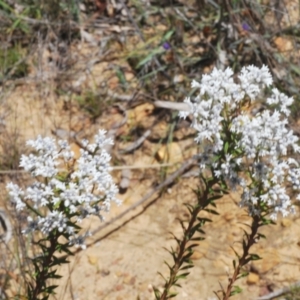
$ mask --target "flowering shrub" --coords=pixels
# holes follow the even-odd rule
[[[246,206],[251,214],[260,214],[260,205],[265,204],[271,209],[271,218],[275,220],[279,211],[284,216],[295,211],[285,187],[290,186],[296,191],[300,192],[300,170],[298,162],[294,159],[287,156],[289,149],[299,153],[298,139],[287,126],[290,112],[288,107],[293,103],[293,99],[286,96],[274,88],[270,97],[266,99],[266,104],[274,105],[275,111],[265,110],[253,116],[245,111],[245,107],[263,96],[262,89],[271,85],[272,78],[266,66],[259,68],[252,66],[243,68],[238,78],[240,83],[234,83],[232,70],[228,68],[224,71],[214,69],[210,75],[204,75],[200,83],[193,81],[192,87],[199,88],[200,92],[193,102],[188,97],[184,100],[190,107],[193,118],[192,126],[197,132],[196,142],[206,146],[205,151],[199,155],[201,168],[212,168],[214,177],[226,179],[227,186],[235,190],[240,187],[242,189],[241,206]],[[180,116],[185,118],[188,112],[181,112]],[[299,193],[296,199],[300,199]]]
[[[214,69],[210,75],[203,75],[201,82],[192,81],[192,88],[199,89],[199,93],[193,101],[189,97],[184,100],[191,110],[179,112],[179,116],[185,118],[192,114],[192,126],[196,131],[195,141],[202,146],[203,151],[198,156],[201,172],[201,187],[196,193],[197,201],[195,205],[186,204],[190,214],[189,219],[180,221],[184,232],[182,239],[175,238],[178,246],[176,250],[170,251],[174,261],[174,265],[168,265],[171,275],[166,279],[163,291],[155,289],[156,299],[170,299],[177,294],[170,291],[171,287],[178,285],[177,280],[187,277],[189,268],[194,267],[191,258],[195,245],[191,242],[203,240],[203,226],[209,219],[197,216],[202,210],[212,213],[217,214],[215,201],[231,190],[240,191],[241,198],[240,205],[248,210],[252,220],[249,232],[245,231],[242,246],[242,256],[234,250],[237,257],[233,262],[234,271],[229,280],[228,286],[220,291],[223,299],[227,299],[242,290],[238,287],[233,285],[236,280],[247,275],[247,271],[243,268],[249,261],[260,259],[258,255],[250,253],[251,246],[265,236],[258,232],[260,227],[274,222],[279,212],[284,216],[295,212],[290,195],[291,190],[297,194],[296,199],[300,200],[300,169],[298,161],[291,157],[292,152],[299,153],[298,139],[288,127],[289,106],[293,103],[293,99],[273,88],[270,95],[265,102],[266,106],[264,110],[252,115],[248,108],[256,101],[264,97],[264,88],[271,88],[272,78],[267,67],[258,68],[254,66],[243,67],[235,82],[232,70],[228,67],[225,71]]]
[[[57,274],[49,272],[48,268],[64,262],[55,257],[56,250],[70,254],[69,248],[73,245],[85,248],[84,239],[90,233],[79,234],[81,221],[91,215],[98,216],[101,220],[103,217],[102,212],[109,212],[111,201],[121,203],[115,198],[118,190],[111,176],[109,163],[111,158],[105,147],[114,143],[111,139],[105,137],[105,131],[101,129],[95,137],[95,142],[91,144],[86,139],[82,143],[85,148],[80,150],[80,157],[76,160],[70,147],[66,141],[59,141],[58,146],[53,138],[39,136],[36,140],[31,140],[26,143],[33,148],[35,152],[27,156],[22,154],[20,165],[36,180],[24,190],[15,183],[9,183],[7,187],[11,200],[17,211],[25,210],[32,213],[27,217],[28,224],[22,233],[27,234],[41,232],[43,236],[36,241],[42,250],[41,256],[33,259],[36,274],[35,285],[28,292],[28,299],[36,299],[40,293],[49,294],[54,290],[46,286],[46,279],[51,278],[57,278]],[[57,240],[63,236],[67,242],[62,243]]]

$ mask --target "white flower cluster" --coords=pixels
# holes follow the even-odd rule
[[[102,218],[101,211],[109,211],[111,201],[121,203],[116,198],[118,189],[109,173],[111,169],[109,163],[111,158],[105,147],[114,143],[110,138],[106,138],[104,130],[99,130],[99,132],[95,137],[95,143],[91,144],[84,139],[83,143],[85,150],[81,149],[79,160],[75,160],[74,155],[66,141],[59,141],[57,146],[55,139],[47,137],[43,138],[40,136],[35,140],[28,141],[27,144],[35,150],[34,154],[27,155],[22,155],[20,165],[34,177],[35,181],[24,190],[16,184],[12,183],[7,184],[7,188],[12,202],[18,211],[28,208],[32,211],[36,213],[36,218],[28,217],[28,228],[24,230],[24,234],[39,230],[46,235],[56,229],[60,232],[66,232],[70,238],[70,242],[74,244],[74,241],[79,240],[74,224],[91,215],[96,215]],[[66,170],[61,171],[62,166],[66,166]]]
[[[300,192],[300,166],[296,160],[288,157],[289,151],[300,152],[300,148],[298,144],[298,139],[287,126],[288,122],[287,117],[290,113],[289,106],[293,103],[293,99],[273,88],[271,97],[267,98],[266,104],[272,106],[274,110],[265,110],[253,116],[243,109],[257,99],[263,97],[262,92],[264,87],[269,87],[272,83],[272,77],[267,67],[258,68],[254,66],[243,67],[236,83],[233,78],[233,72],[229,67],[224,71],[214,69],[210,75],[203,75],[201,82],[192,81],[192,88],[199,88],[200,92],[193,102],[189,97],[184,100],[190,107],[190,112],[180,112],[180,116],[184,118],[189,114],[193,115],[192,127],[196,129],[197,133],[196,142],[204,144],[204,152],[199,155],[201,168],[212,167],[215,176],[226,180],[231,188],[241,187],[243,191],[241,205],[248,207],[251,214],[259,214],[258,202],[266,204],[270,208],[272,218],[276,219],[278,211],[284,216],[295,210],[291,203],[291,199],[286,190],[290,186],[294,191]],[[300,193],[296,198],[300,200]]]

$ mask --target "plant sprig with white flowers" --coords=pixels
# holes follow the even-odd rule
[[[116,196],[118,190],[110,174],[111,169],[109,163],[111,158],[105,148],[114,143],[110,138],[106,138],[104,129],[99,131],[93,144],[86,140],[82,142],[85,148],[80,150],[80,156],[77,160],[66,141],[57,142],[53,138],[39,136],[36,140],[31,140],[26,143],[34,149],[34,153],[28,155],[22,155],[20,166],[30,173],[34,180],[32,184],[24,189],[13,183],[7,185],[11,201],[18,211],[26,210],[28,212],[27,227],[23,229],[23,234],[32,234],[33,242],[42,250],[40,254],[31,259],[35,268],[34,275],[34,282],[29,284],[27,290],[27,299],[48,299],[49,295],[54,293],[56,286],[48,286],[48,279],[61,278],[56,272],[56,266],[67,262],[66,257],[60,257],[56,254],[64,252],[67,256],[72,254],[70,247],[75,246],[85,248],[84,240],[90,233],[80,234],[80,222],[92,215],[103,218],[103,212],[108,212],[112,201],[120,203]]]
[[[170,292],[171,285],[176,285],[179,278],[186,277],[188,273],[180,273],[192,266],[190,259],[193,247],[187,248],[188,242],[197,239],[193,236],[204,231],[194,229],[195,223],[201,210],[205,210],[207,205],[211,203],[210,198],[214,199],[212,195],[215,191],[211,183],[218,183],[221,191],[234,190],[240,193],[241,197],[240,206],[246,208],[252,219],[249,233],[245,231],[242,246],[242,255],[237,254],[237,260],[233,262],[234,272],[230,278],[227,288],[221,291],[222,299],[227,299],[241,290],[233,285],[236,280],[246,275],[243,269],[246,264],[253,260],[261,259],[250,251],[251,246],[264,236],[259,233],[259,227],[272,223],[280,212],[284,217],[295,211],[289,191],[292,188],[297,195],[296,199],[300,200],[300,170],[299,163],[289,153],[299,153],[298,139],[288,127],[289,106],[293,103],[293,99],[273,88],[270,95],[265,101],[267,108],[253,116],[248,110],[251,104],[263,97],[264,88],[272,86],[272,78],[267,67],[258,68],[254,66],[243,67],[235,82],[232,69],[228,68],[224,71],[215,69],[208,75],[203,75],[201,82],[192,81],[192,88],[199,89],[199,93],[195,99],[187,98],[183,101],[189,105],[191,111],[179,113],[180,117],[184,118],[191,114],[193,119],[192,126],[197,132],[195,141],[202,145],[203,152],[199,154],[199,160],[203,187],[197,198],[197,209],[190,209],[190,219],[185,221],[184,232],[184,237],[176,240],[179,246],[176,251],[172,250],[174,265],[170,267],[170,276],[167,280],[162,294],[156,288],[156,299],[170,299],[174,294]],[[210,171],[203,172],[205,168]]]

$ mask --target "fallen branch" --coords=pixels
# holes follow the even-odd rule
[[[91,233],[94,235],[123,217],[136,208],[144,203],[151,197],[162,189],[168,186],[174,182],[176,178],[180,176],[187,170],[195,164],[196,162],[197,157],[195,156],[183,163],[181,167],[173,173],[164,181],[160,184],[151,190],[143,197],[140,200],[133,204],[129,207],[123,212],[114,218],[106,222]],[[92,245],[87,245],[90,246]]]
[[[290,293],[295,289],[300,287],[300,281],[299,281],[294,284],[288,287],[285,287],[273,292],[258,298],[255,300],[270,300],[288,293]]]

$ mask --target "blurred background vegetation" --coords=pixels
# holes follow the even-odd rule
[[[66,58],[70,53],[70,45],[84,39],[98,45],[102,53],[110,49],[113,42],[119,42],[120,50],[117,54],[120,59],[126,60],[138,82],[138,88],[143,90],[149,99],[168,98],[172,101],[182,101],[191,80],[200,77],[201,73],[206,72],[214,66],[221,68],[229,66],[238,72],[242,66],[250,64],[260,65],[264,64],[268,65],[273,74],[277,87],[297,99],[293,117],[297,117],[298,97],[300,68],[298,64],[300,31],[299,18],[299,2],[291,0],[282,1],[272,0],[198,0],[180,1],[164,0],[160,1],[152,0],[61,0],[21,0],[0,0],[0,36],[1,40],[0,57],[0,79],[2,84],[9,80],[25,77],[30,73],[30,64],[38,63],[31,58],[39,43],[48,44],[49,51],[57,51],[56,63],[59,71],[58,77],[72,68],[72,63]],[[117,89],[124,92],[130,88],[124,75],[123,66],[114,66],[119,82]],[[102,39],[93,41],[93,35],[98,33],[101,27]],[[91,102],[90,96],[86,101]]]

